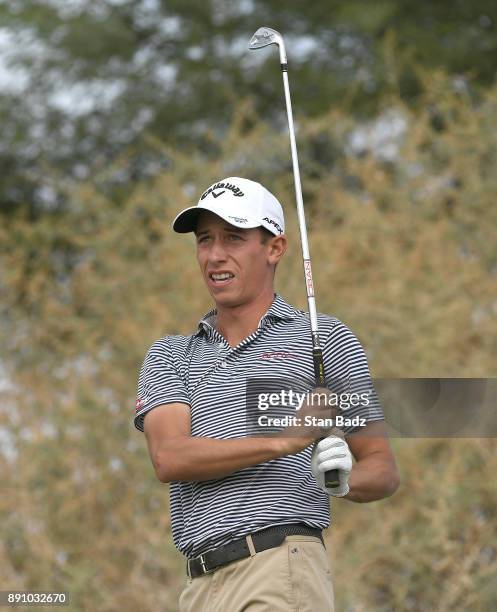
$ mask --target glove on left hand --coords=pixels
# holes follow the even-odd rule
[[[331,435],[315,443],[312,453],[311,464],[311,469],[319,487],[331,496],[342,497],[346,495],[349,491],[348,479],[352,468],[352,456],[347,443],[344,439],[335,435]],[[324,473],[333,469],[339,470],[339,480],[340,486],[326,489]]]

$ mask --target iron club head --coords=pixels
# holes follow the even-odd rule
[[[283,39],[280,33],[273,29],[268,27],[261,27],[253,35],[249,43],[249,50],[256,50],[275,43],[279,47],[280,55],[280,60],[282,64],[287,62],[286,55]]]
[[[261,48],[267,46],[271,44],[278,44],[281,39],[281,35],[276,31],[268,27],[261,27],[255,32],[250,41],[249,45],[249,49],[253,50]]]

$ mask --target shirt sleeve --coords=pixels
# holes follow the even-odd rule
[[[175,366],[171,349],[166,337],[155,342],[149,349],[140,370],[139,377],[135,412],[134,417],[134,426],[140,431],[144,431],[143,421],[145,414],[158,405],[173,403],[184,403],[190,405],[190,401],[185,384]]]
[[[328,388],[340,395],[340,414],[346,422],[341,427],[345,435],[361,430],[369,422],[384,420],[384,414],[372,381],[365,351],[357,338],[347,326],[338,321],[333,327],[323,347],[323,355],[326,378]]]

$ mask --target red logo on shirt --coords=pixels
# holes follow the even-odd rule
[[[283,351],[268,351],[263,353],[262,352],[261,358],[265,360],[280,359],[292,359],[297,358],[297,355],[295,355],[291,353]]]
[[[139,398],[136,400],[135,407],[135,412],[138,412],[141,408],[143,404],[143,400]]]

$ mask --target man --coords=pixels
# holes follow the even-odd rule
[[[172,529],[175,545],[187,558],[187,582],[180,598],[181,611],[302,610],[322,611],[334,609],[330,565],[322,539],[322,530],[330,524],[329,497],[343,497],[356,502],[368,502],[392,495],[399,483],[395,462],[384,431],[382,410],[377,403],[350,408],[348,416],[364,416],[367,424],[359,435],[352,435],[353,427],[345,428],[345,436],[331,435],[314,444],[324,433],[321,427],[309,427],[298,434],[291,425],[276,435],[250,435],[246,390],[247,380],[288,376],[297,381],[312,377],[313,369],[308,313],[295,309],[274,293],[274,272],[287,247],[283,209],[275,197],[259,183],[231,176],[210,186],[196,205],[181,212],[172,223],[175,232],[195,232],[198,265],[216,307],[200,321],[197,332],[188,336],[165,336],[151,345],[140,372],[135,426],[145,433],[151,460],[159,481],[170,484]],[[318,315],[327,380],[370,379],[365,352],[352,332],[334,317]],[[339,486],[328,490],[324,485],[324,471],[339,469]],[[305,403],[300,414],[323,416],[328,408]]]

